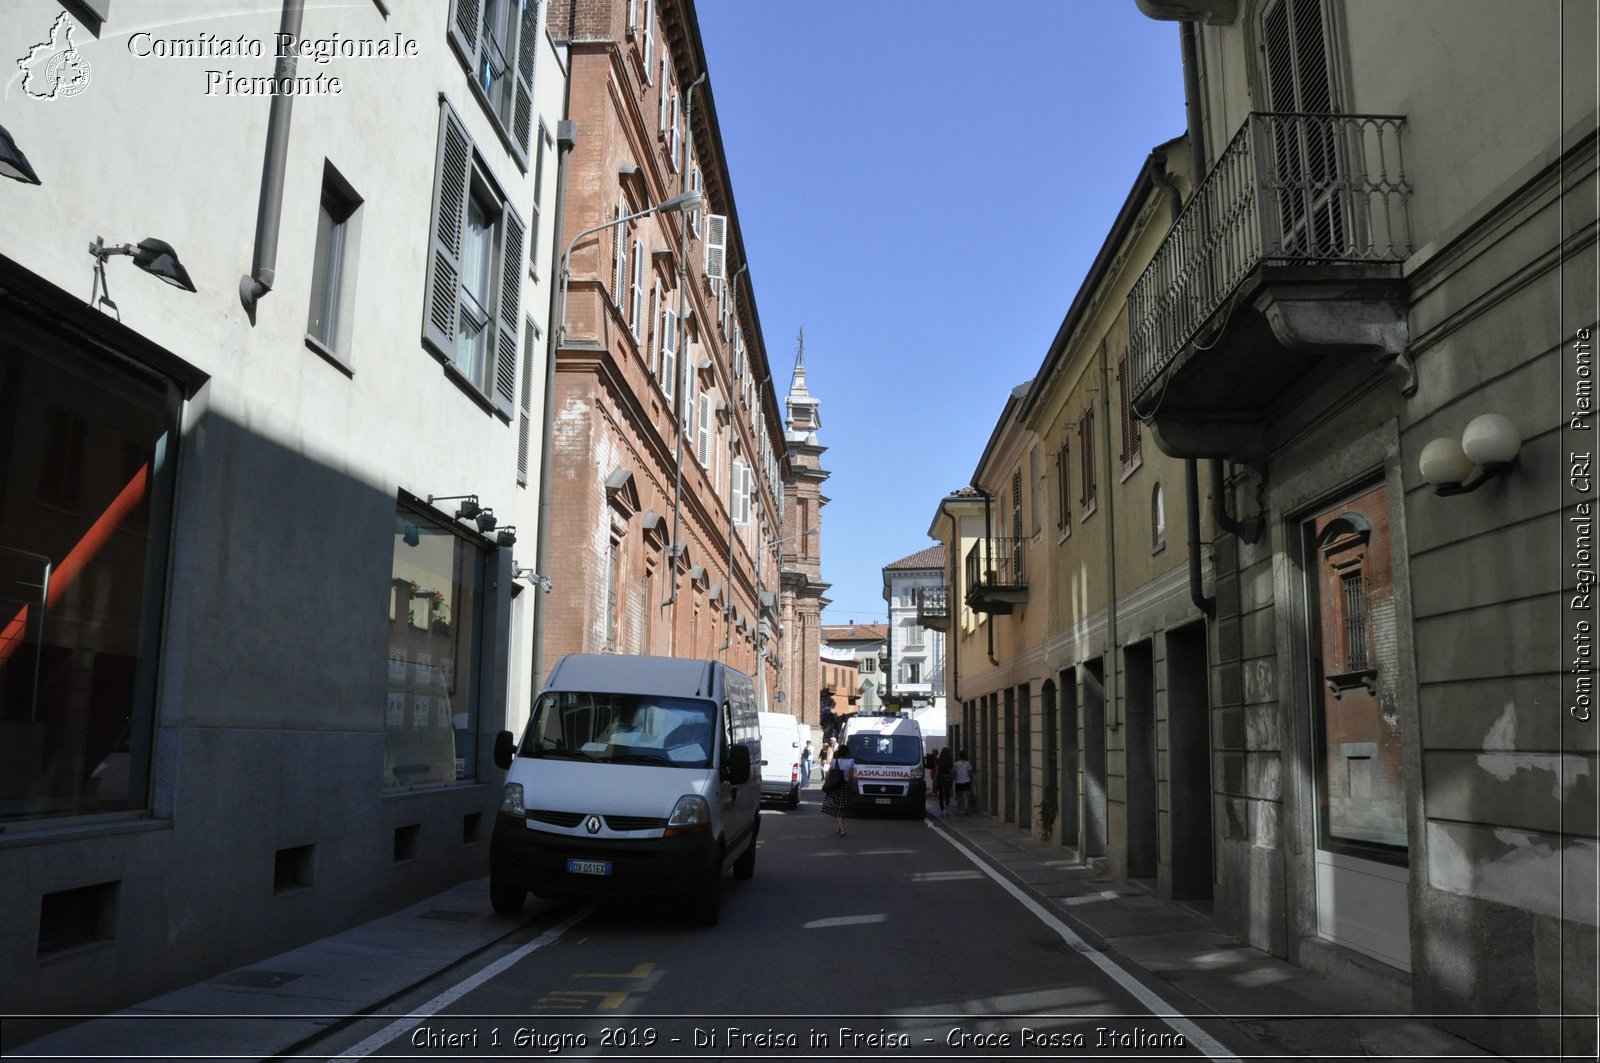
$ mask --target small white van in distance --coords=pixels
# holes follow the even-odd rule
[[[796,717],[791,714],[760,712],[758,716],[761,738],[761,795],[764,800],[779,800],[791,809],[798,808],[801,793],[800,766],[801,749],[800,726]]]
[[[497,735],[494,761],[508,772],[490,846],[490,895],[495,910],[509,914],[521,909],[526,895],[583,900],[664,896],[681,899],[699,921],[711,926],[719,919],[723,871],[730,866],[738,880],[754,875],[761,785],[750,777],[761,754],[754,685],[750,677],[715,661],[621,655],[569,655],[557,662],[536,701],[519,744],[508,731]]]

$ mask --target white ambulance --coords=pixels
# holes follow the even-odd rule
[[[897,811],[919,819],[925,814],[926,786],[923,764],[923,742],[920,727],[909,715],[862,715],[847,720],[840,738],[841,746],[847,745],[855,766],[848,807],[852,813],[871,811]]]

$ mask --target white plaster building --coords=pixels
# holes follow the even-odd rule
[[[498,788],[489,753],[495,731],[520,724],[530,692],[533,598],[515,576],[534,556],[557,172],[555,142],[564,115],[565,60],[546,35],[539,0],[245,3],[240,0],[153,0],[145,4],[16,0],[0,8],[0,36],[22,61],[0,100],[8,161],[0,188],[0,796],[0,997],[11,1012],[83,1012],[113,1008],[348,926],[483,873]],[[286,39],[297,69],[277,65]]]

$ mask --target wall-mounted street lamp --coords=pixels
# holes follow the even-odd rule
[[[0,125],[0,174],[18,181],[38,185],[42,183],[25,155],[17,145],[14,139],[4,127]]]
[[[1521,438],[1514,423],[1504,415],[1489,413],[1474,418],[1467,424],[1459,440],[1447,436],[1434,439],[1424,446],[1419,458],[1420,473],[1440,497],[1472,492],[1489,480],[1508,471],[1520,450]]]
[[[100,236],[88,248],[95,261],[95,278],[91,293],[91,301],[97,291],[100,296],[96,304],[107,306],[120,317],[120,310],[110,296],[105,274],[105,265],[110,256],[121,255],[130,256],[137,267],[171,285],[195,293],[196,288],[170,244],[155,238],[147,238],[138,244],[106,245]]]
[[[559,307],[559,318],[554,333],[557,350],[564,341],[567,315],[567,295],[570,278],[570,257],[577,243],[593,234],[652,214],[691,211],[698,209],[703,205],[703,195],[697,190],[691,190],[671,197],[652,207],[584,229],[570,240],[560,259],[558,270],[560,292]],[[619,300],[623,293],[617,293]]]
[[[540,574],[530,567],[519,567],[514,565],[513,579],[525,579],[531,586],[536,587],[548,594],[553,591],[553,583],[549,578]]]
[[[454,520],[472,520],[480,534],[487,535],[496,529],[499,522],[492,508],[481,506],[478,496],[473,494],[454,496],[428,496],[428,505],[443,501],[460,501],[454,516]],[[500,530],[496,537],[496,545],[501,546],[509,546],[515,544],[515,526],[509,526]]]

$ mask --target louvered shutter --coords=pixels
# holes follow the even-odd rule
[[[698,398],[699,406],[697,428],[697,457],[703,467],[708,466],[710,455],[710,445],[712,422],[712,396],[703,392]]]
[[[632,32],[638,28],[638,24],[639,6],[640,0],[628,0],[627,13],[627,29]]]
[[[705,244],[706,262],[706,274],[709,279],[722,280],[726,277],[726,261],[727,215],[708,214]]]
[[[696,392],[697,385],[696,374],[691,370],[686,373],[683,388],[682,416],[683,422],[681,429],[687,440],[692,440],[695,434],[695,416],[697,411]],[[682,351],[684,360],[688,365],[692,365],[692,345],[687,329],[683,330]]]
[[[517,483],[524,486],[528,483],[531,434],[531,401],[533,360],[539,334],[532,322],[527,322],[524,332],[524,344],[522,385],[519,393]]]
[[[676,392],[676,374],[677,316],[672,310],[662,310],[662,354],[661,383],[664,393],[668,399],[672,399]]]
[[[450,41],[461,51],[471,69],[476,64],[481,26],[481,0],[452,0],[452,7],[449,32]]]
[[[1124,356],[1118,360],[1117,372],[1119,391],[1119,408],[1121,415],[1121,439],[1122,451],[1120,458],[1124,464],[1128,463],[1136,452],[1137,446],[1134,437],[1134,425],[1130,402],[1130,384],[1128,374],[1128,358]]]
[[[665,138],[668,128],[669,107],[671,94],[668,76],[668,59],[664,54],[661,61],[661,88],[660,105],[658,121],[658,132]]]
[[[646,0],[645,7],[644,43],[642,59],[648,72],[653,57],[654,35],[654,14],[653,10],[654,0]]]
[[[643,284],[645,269],[645,252],[643,240],[635,239],[633,245],[633,257],[629,312],[630,329],[633,337],[637,342],[643,334],[644,295]]]
[[[682,104],[681,97],[675,92],[672,99],[669,160],[673,173],[679,172],[682,143],[682,121],[681,110]]]
[[[652,290],[648,329],[649,334],[647,343],[649,372],[653,375],[657,374],[659,363],[661,329],[660,325],[661,303],[660,284],[652,284]]]
[[[533,90],[535,61],[538,49],[537,29],[539,5],[538,0],[525,0],[521,13],[518,34],[511,138],[513,151],[526,171],[529,163],[533,131]]]
[[[501,285],[497,311],[498,323],[493,394],[497,410],[509,418],[515,413],[515,384],[519,327],[521,322],[520,299],[525,268],[523,264],[525,224],[508,203],[502,206],[502,228]]]
[[[455,345],[460,302],[460,261],[471,170],[471,142],[463,126],[448,104],[442,104],[438,148],[438,171],[436,180],[430,240],[430,258],[422,339],[446,357],[451,356]]]
[[[733,518],[736,525],[745,525],[749,521],[749,465],[741,460],[737,460],[734,465],[734,509]]]
[[[619,200],[617,207],[617,223],[614,228],[613,254],[614,258],[613,263],[614,271],[612,289],[613,303],[620,309],[626,305],[628,274],[628,254],[627,223],[621,220],[630,213],[626,200]]]

